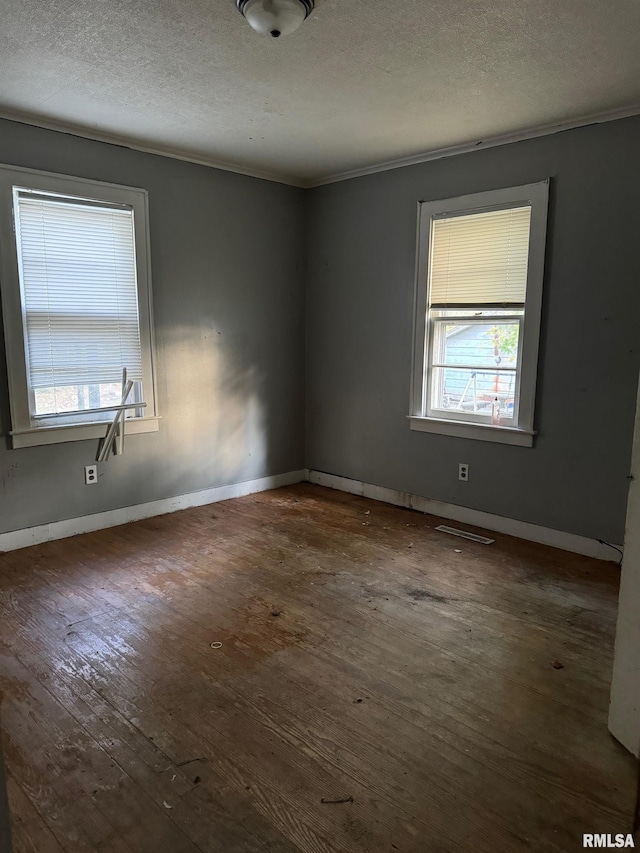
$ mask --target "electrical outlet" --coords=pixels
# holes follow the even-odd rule
[[[459,463],[459,480],[466,482],[469,480],[469,464],[465,463]]]
[[[98,477],[97,465],[96,464],[90,465],[84,467],[85,475],[85,485],[93,484],[97,483]]]

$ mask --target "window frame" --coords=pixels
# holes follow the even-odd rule
[[[126,206],[133,210],[139,324],[142,355],[144,400],[147,404],[142,417],[127,418],[124,422],[126,434],[158,431],[157,405],[148,205],[148,194],[146,190],[47,172],[0,164],[0,281],[11,416],[11,441],[14,448],[103,437],[109,420],[88,420],[80,414],[77,422],[69,422],[69,415],[61,416],[61,422],[35,425],[31,413],[27,347],[22,287],[19,272],[19,252],[15,230],[15,189],[52,194],[65,197]]]
[[[545,258],[549,184],[547,179],[540,182],[433,201],[418,202],[417,244],[415,278],[412,372],[409,422],[412,430],[532,447],[534,434],[534,416]],[[434,416],[431,405],[433,342],[434,335],[430,304],[429,268],[433,219],[506,209],[526,205],[531,205],[531,215],[527,272],[527,289],[518,347],[519,382],[518,395],[514,405],[513,425],[497,425],[466,420],[462,417]],[[465,310],[491,310],[497,306],[479,305]],[[501,310],[510,310],[502,305]]]

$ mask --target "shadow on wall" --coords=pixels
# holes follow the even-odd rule
[[[104,476],[110,480],[124,476],[120,497],[123,504],[140,503],[159,496],[167,497],[262,477],[279,472],[282,439],[273,422],[273,410],[277,403],[269,389],[269,370],[256,346],[242,336],[226,335],[203,320],[199,325],[184,324],[160,331],[157,336],[161,356],[157,358],[160,429],[153,453],[148,452],[144,436],[137,437],[135,448],[130,441],[123,457],[112,457],[106,467]]]
[[[222,332],[203,323],[199,326],[177,326],[165,331],[161,345],[164,374],[158,382],[158,390],[163,448],[174,479],[172,486],[179,492],[186,486],[185,477],[191,482],[200,480],[203,488],[212,483],[227,483],[263,476],[269,471],[269,449],[270,437],[267,426],[265,377],[258,354],[247,339],[226,340]]]
[[[215,460],[217,477],[222,482],[234,482],[237,478],[247,479],[267,470],[269,457],[266,429],[265,402],[260,399],[264,389],[264,377],[255,360],[251,359],[250,346],[224,348],[221,343],[212,347],[207,338],[216,336],[215,330],[181,326],[171,329],[162,345],[160,358],[156,358],[156,372],[165,378],[158,381],[159,410],[162,417],[163,448],[175,462],[181,461],[186,468],[194,465],[206,471]],[[11,451],[11,415],[2,316],[0,311],[0,434],[5,450]]]
[[[280,379],[279,359],[285,362],[286,353],[279,354],[269,342],[252,342],[248,333],[222,333],[204,318],[197,324],[185,324],[157,329],[156,367],[160,432],[128,437],[123,457],[113,457],[101,467],[98,490],[85,489],[82,479],[83,466],[94,461],[98,441],[85,441],[14,450],[0,447],[0,532],[179,495],[291,470],[289,448],[278,428],[285,419],[292,436],[300,431],[295,417],[297,406],[295,397]],[[5,362],[0,356],[0,414],[7,448],[9,444],[10,417]]]

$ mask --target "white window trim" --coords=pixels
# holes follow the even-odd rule
[[[541,316],[547,222],[549,179],[537,183],[428,202],[419,202],[418,209],[411,399],[411,407],[408,419],[412,430],[532,447],[534,435],[534,412]],[[430,360],[431,342],[429,338],[428,312],[430,303],[428,271],[432,217],[447,214],[477,213],[486,210],[512,207],[522,204],[531,204],[531,215],[526,302],[519,356],[521,360],[520,384],[516,426],[500,426],[427,416],[427,370]]]
[[[13,448],[104,437],[107,421],[34,427],[30,416],[27,369],[17,248],[14,230],[13,187],[19,187],[131,206],[134,212],[138,304],[143,367],[143,383],[146,406],[143,417],[126,419],[125,434],[158,431],[158,421],[154,349],[148,204],[148,194],[146,190],[23,168],[0,165],[0,277],[12,427],[11,434]]]

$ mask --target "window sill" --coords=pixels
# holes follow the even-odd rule
[[[13,449],[42,445],[104,438],[110,422],[106,421],[99,422],[34,428],[26,430],[18,430],[11,432]],[[125,424],[125,435],[155,432],[159,431],[159,417],[146,417],[127,420]]]
[[[516,428],[495,426],[414,416],[408,416],[411,430],[427,432],[464,438],[522,446],[532,448],[535,432]]]

